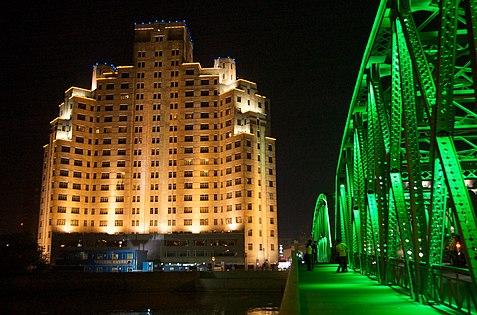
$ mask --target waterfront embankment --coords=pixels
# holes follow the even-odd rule
[[[2,295],[45,295],[53,294],[57,295],[90,292],[88,293],[101,292],[117,293],[140,292],[185,292],[230,291],[272,291],[283,292],[286,285],[288,272],[268,271],[235,271],[209,272],[192,271],[188,272],[162,272],[140,273],[95,273],[73,272],[51,272],[0,276],[0,286],[9,290],[2,290]]]

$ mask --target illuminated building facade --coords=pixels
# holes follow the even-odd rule
[[[193,61],[193,45],[184,22],[155,22],[135,25],[133,66],[94,65],[91,89],[72,87],[65,92],[64,102],[59,105],[59,116],[52,121],[49,144],[44,146],[44,158],[38,241],[47,254],[51,254],[52,234],[58,233],[158,234],[219,233],[239,232],[243,234],[244,253],[243,260],[246,266],[278,262],[278,235],[276,189],[275,140],[270,137],[269,101],[258,93],[256,83],[236,78],[236,62],[230,58],[217,58],[212,68],[202,68],[199,63]]]

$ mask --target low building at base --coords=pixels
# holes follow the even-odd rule
[[[165,271],[210,270],[234,270],[255,269],[261,267],[258,263],[254,265],[246,265],[244,246],[244,233],[203,233],[199,234],[185,233],[157,234],[118,234],[82,233],[54,233],[52,241],[52,263],[57,268],[81,268],[88,272],[115,272],[156,271],[161,270]]]

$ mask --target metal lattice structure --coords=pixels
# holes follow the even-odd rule
[[[380,283],[403,286],[415,300],[423,302],[436,301],[470,312],[476,312],[477,241],[476,198],[477,182],[477,0],[436,1],[382,0],[377,14],[360,69],[345,127],[337,169],[335,209],[337,235],[348,243],[353,259],[349,263],[364,274],[375,275]],[[448,267],[447,259],[455,254],[449,243],[457,241],[457,255],[466,256],[459,268]],[[452,274],[461,274],[464,281],[454,283],[446,277],[450,271],[443,271],[447,266]]]
[[[312,240],[317,243],[317,258],[318,262],[329,262],[331,258],[332,254],[332,236],[330,214],[328,202],[326,194],[320,194],[316,202],[314,212],[312,231]]]

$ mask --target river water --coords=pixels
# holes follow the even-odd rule
[[[133,293],[127,294],[105,294],[97,295],[79,294],[59,295],[38,297],[16,297],[12,299],[1,301],[0,314],[30,314],[53,315],[61,314],[70,315],[156,315],[160,314],[195,315],[224,315],[228,314],[239,315],[278,315],[282,292],[211,292],[189,293]]]

